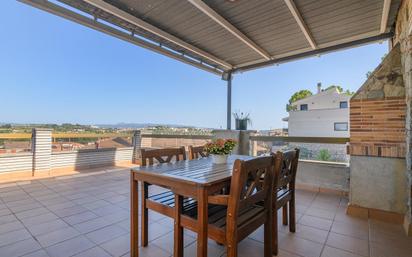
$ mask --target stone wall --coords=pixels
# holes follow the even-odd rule
[[[398,12],[395,30],[395,35],[393,39],[393,44],[400,44],[401,60],[401,65],[403,73],[403,78],[405,86],[406,98],[406,175],[406,183],[408,199],[407,202],[408,209],[405,221],[405,228],[408,234],[412,235],[412,167],[412,101],[412,16],[412,0],[404,0]]]
[[[405,93],[405,89],[401,64],[401,55],[400,46],[398,43],[384,59],[381,64],[377,67],[351,99],[350,104],[350,154],[360,156],[369,156],[405,158],[405,118],[406,114]]]
[[[405,173],[406,169],[405,157],[406,153],[406,128],[407,106],[405,102],[406,94],[401,58],[402,54],[400,43],[397,43],[351,99],[350,104],[350,142],[349,151],[351,156],[350,161],[350,189],[349,198],[351,207],[355,206],[392,212],[404,215],[407,211],[407,190]]]

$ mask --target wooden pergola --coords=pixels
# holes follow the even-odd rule
[[[233,73],[240,72],[312,56],[384,40],[392,37],[395,19],[401,0],[235,0],[77,0],[18,0],[25,3],[118,38],[194,66],[220,76],[228,82],[227,93],[227,128],[231,129],[231,82]]]

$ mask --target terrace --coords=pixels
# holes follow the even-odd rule
[[[107,34],[167,56],[220,76],[227,82],[227,130],[214,130],[210,135],[179,135],[145,134],[138,131],[123,136],[130,145],[119,144],[112,148],[101,148],[91,145],[90,149],[79,149],[66,143],[56,147],[51,143],[59,139],[69,139],[77,137],[99,138],[103,135],[80,134],[74,135],[54,134],[50,129],[33,129],[32,134],[18,135],[29,142],[30,150],[19,153],[0,154],[0,256],[45,256],[56,257],[85,256],[130,256],[130,168],[140,164],[140,149],[200,145],[213,138],[231,138],[240,142],[235,154],[256,156],[280,148],[318,144],[331,149],[345,149],[341,162],[326,162],[311,159],[311,152],[299,161],[297,177],[297,232],[292,234],[279,222],[279,256],[330,257],[341,256],[362,257],[404,257],[411,255],[412,235],[411,115],[412,61],[412,4],[411,0],[325,1],[273,1],[269,0],[261,1],[201,1],[197,0],[148,3],[136,3],[132,1],[72,0],[53,1],[39,0],[19,0],[25,3]],[[258,68],[365,44],[383,40],[390,40],[390,52],[350,100],[350,138],[298,138],[260,135],[253,131],[232,130],[231,121],[232,79],[235,74]],[[140,256],[173,256],[174,228],[173,220],[154,212],[149,213],[149,247],[139,247]],[[259,229],[239,244],[239,256],[263,256],[263,228]],[[199,256],[196,233],[185,230],[184,256]],[[208,240],[208,256],[225,256],[225,247]],[[13,135],[0,135],[0,139],[9,139]],[[153,186],[150,193],[154,193],[162,189]],[[194,25],[192,29],[186,28],[188,23]]]

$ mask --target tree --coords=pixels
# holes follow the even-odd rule
[[[337,88],[339,92],[343,92],[343,88],[341,86],[337,85],[332,85],[328,87],[325,89],[325,91],[330,89],[333,88]]]
[[[328,90],[332,88],[337,88],[337,90],[341,93],[343,93],[348,95],[352,95],[355,93],[353,92],[348,89],[345,92],[344,90],[341,86],[337,85],[332,85],[330,86],[323,90],[326,90],[324,91]]]
[[[309,96],[313,95],[311,91],[307,90],[300,90],[292,95],[289,100],[287,105],[286,106],[286,111],[288,112],[296,109],[296,107],[292,106],[293,103],[297,101],[305,98]]]

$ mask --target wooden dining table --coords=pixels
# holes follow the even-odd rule
[[[209,157],[193,160],[187,160],[133,168],[131,171],[131,249],[130,253],[132,257],[138,257],[138,236],[139,215],[138,208],[139,204],[138,189],[138,182],[147,183],[166,188],[174,193],[176,201],[180,197],[187,197],[196,199],[197,203],[198,222],[197,227],[197,257],[207,257],[208,233],[208,196],[218,192],[230,184],[232,172],[233,164],[236,159],[246,160],[254,158],[252,156],[236,155],[230,155],[226,164],[213,164],[211,157]],[[175,243],[174,248],[174,256],[183,256],[183,230],[180,219],[180,215],[176,215],[174,225],[174,237]],[[176,203],[175,206],[176,212],[183,207]]]

